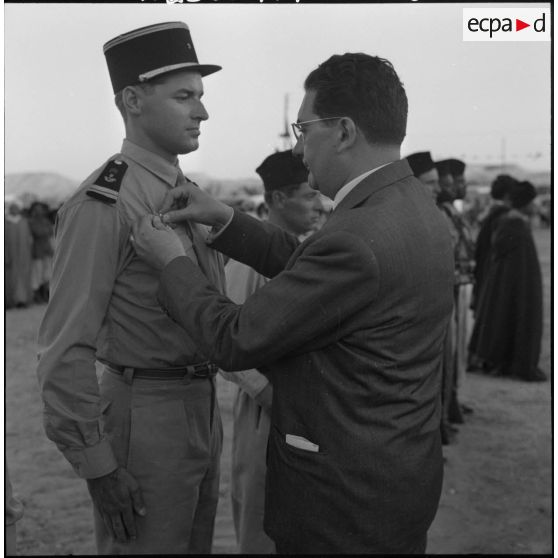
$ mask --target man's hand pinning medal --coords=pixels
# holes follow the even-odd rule
[[[188,247],[183,244],[189,241],[188,239],[180,239],[170,226],[163,223],[159,215],[152,215],[148,214],[140,218],[134,223],[130,239],[138,255],[154,268],[161,270],[171,261],[177,257],[186,255],[186,250]]]

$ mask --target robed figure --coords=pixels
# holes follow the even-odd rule
[[[533,381],[546,379],[544,373],[537,368],[540,354],[543,321],[542,306],[542,280],[540,264],[531,231],[528,216],[532,201],[536,194],[534,188],[527,181],[513,186],[510,196],[512,207],[509,212],[499,218],[493,235],[490,259],[477,305],[477,317],[471,341],[471,350],[499,375],[516,377],[524,380]]]

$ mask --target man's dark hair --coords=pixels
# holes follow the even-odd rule
[[[387,60],[362,53],[346,53],[342,55],[334,55],[309,74],[305,81],[304,88],[316,92],[313,110],[321,118],[340,116],[350,117],[362,132],[369,143],[401,144],[406,134],[408,103],[404,88],[391,63]]]
[[[498,200],[502,200],[507,195],[509,195],[511,189],[518,181],[510,175],[506,175],[502,174],[497,176],[494,180],[491,185],[491,189],[490,194],[493,199]]]

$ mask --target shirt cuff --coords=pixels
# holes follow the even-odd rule
[[[228,380],[236,384],[253,399],[265,389],[269,382],[267,378],[256,369],[252,369],[236,372],[223,372],[223,376]]]
[[[211,228],[205,243],[210,244],[213,242],[225,231],[232,221],[234,216],[234,210],[230,216],[228,220],[225,224],[221,225],[216,225]]]
[[[79,477],[86,479],[94,479],[109,474],[119,467],[109,442],[106,439],[93,446],[89,446],[81,449],[70,448],[63,451],[66,458],[70,463]]]

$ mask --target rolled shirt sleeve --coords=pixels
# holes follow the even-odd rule
[[[268,379],[256,369],[250,369],[231,373],[223,372],[221,375],[227,380],[235,384],[252,398],[255,399],[264,389],[269,383]]]
[[[250,267],[235,260],[231,259],[225,267],[226,283],[226,294],[235,304],[242,304],[251,295],[268,282],[267,279]],[[237,372],[222,372],[222,376],[227,380],[235,384],[250,397],[255,400],[270,382],[266,376],[256,369],[250,369]]]
[[[96,343],[109,303],[118,266],[119,244],[123,228],[115,207],[101,202],[86,199],[77,201],[63,210],[58,217],[56,232],[56,247],[50,299],[38,336],[39,360],[37,372],[44,405],[44,424],[47,435],[59,448],[71,464],[81,478],[96,478],[109,473],[118,466],[109,442],[103,437],[99,391],[95,365]]]

